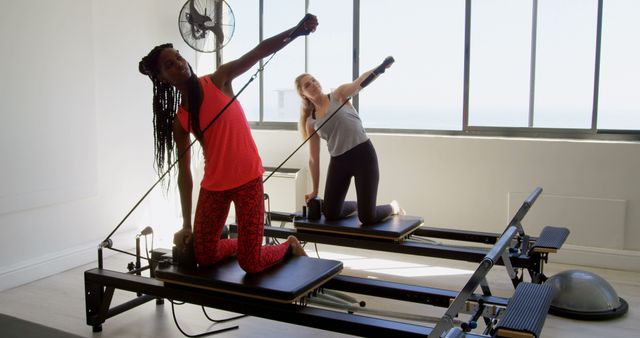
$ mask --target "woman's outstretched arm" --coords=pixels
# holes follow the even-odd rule
[[[230,97],[234,95],[231,83],[232,80],[244,73],[256,64],[259,60],[280,50],[296,38],[303,35],[307,35],[315,31],[318,24],[317,18],[313,14],[308,14],[295,26],[261,42],[250,51],[237,59],[221,65],[214,73],[209,75],[215,85]]]

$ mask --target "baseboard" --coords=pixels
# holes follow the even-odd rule
[[[559,263],[577,265],[617,270],[640,272],[640,251],[607,249],[603,248],[579,246],[575,245],[566,244],[556,253],[551,255],[551,261],[555,263]]]
[[[17,263],[0,270],[0,291],[2,291],[22,285],[80,266],[97,261],[97,243],[92,243],[72,248],[67,249],[44,256]],[[126,243],[131,238],[135,237],[135,232],[121,234],[113,237],[114,243]],[[106,258],[114,253],[114,251],[108,250],[104,250],[102,256]],[[124,250],[128,250],[132,248],[118,248]]]

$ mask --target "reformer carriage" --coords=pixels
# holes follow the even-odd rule
[[[297,213],[268,212],[264,235],[274,239],[295,235],[301,241],[422,256],[473,262],[480,262],[502,234],[433,227],[424,225],[422,217],[408,216],[394,216],[378,224],[372,225],[362,225],[356,215],[336,221],[326,221],[323,216],[317,220],[308,219]],[[537,237],[526,234],[523,229],[509,244],[507,255],[499,259],[496,263],[505,266],[515,286],[524,279],[524,271],[528,273],[531,283],[542,283],[548,278],[544,274],[544,264],[548,261],[549,255],[560,249],[569,235],[569,230],[562,227],[546,226]],[[524,202],[509,223],[519,225],[531,206],[542,192],[542,188],[536,188]],[[437,240],[446,240],[453,244],[441,244]],[[235,232],[235,226],[231,225],[231,233]],[[280,226],[275,226],[274,222],[280,222]]]

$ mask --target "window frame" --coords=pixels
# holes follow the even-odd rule
[[[534,109],[533,105],[535,82],[535,74],[536,32],[538,0],[532,0],[532,19],[530,80],[529,127],[494,127],[469,125],[469,82],[471,51],[471,10],[472,0],[465,0],[464,52],[462,130],[408,129],[384,128],[366,128],[368,133],[413,134],[420,135],[441,135],[485,137],[542,138],[579,139],[629,141],[640,141],[640,130],[604,129],[597,129],[598,109],[598,101],[600,70],[602,30],[602,18],[603,0],[597,0],[596,44],[595,48],[594,83],[592,102],[591,128],[547,128],[533,127]],[[250,128],[260,130],[297,130],[297,122],[280,122],[264,121],[264,99],[263,75],[261,71],[259,75],[260,121],[249,121]],[[359,55],[360,27],[359,21],[360,15],[360,0],[353,0],[353,57],[352,62],[353,68],[352,75],[355,79],[360,73]],[[263,18],[264,0],[259,0],[260,12],[259,28],[260,40],[263,41]],[[308,65],[308,38],[305,36],[305,72]],[[359,105],[358,95],[352,99],[352,103],[357,109]],[[309,7],[309,0],[305,0],[305,12]]]

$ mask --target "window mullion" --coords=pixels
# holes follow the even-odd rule
[[[597,124],[598,118],[598,100],[599,92],[600,70],[601,50],[602,30],[603,0],[598,0],[597,14],[596,33],[596,53],[595,58],[594,81],[594,92],[593,99],[592,116],[591,127],[592,131],[596,132],[598,128]]]
[[[532,5],[532,20],[531,43],[531,53],[530,76],[529,115],[528,120],[528,127],[531,128],[534,126],[534,116],[535,94],[535,86],[536,64],[536,57],[537,35],[538,9],[538,0],[533,0]]]
[[[360,0],[353,0],[353,61],[352,76],[353,80],[358,78],[360,74],[360,66],[359,62],[360,48],[359,50],[360,42]],[[352,104],[356,110],[359,110],[359,95],[352,98]]]
[[[462,130],[466,132],[469,128],[469,99],[470,77],[470,56],[471,34],[471,0],[465,0],[465,15],[464,58],[463,65],[464,63],[463,78],[463,93]]]
[[[259,90],[258,88],[259,95],[259,123],[265,122],[264,119],[264,79],[263,74],[265,73],[261,71],[259,74]],[[259,0],[259,42],[262,42],[264,38],[264,4],[263,0]],[[264,65],[263,63],[263,59],[259,59],[259,68],[262,69]]]

